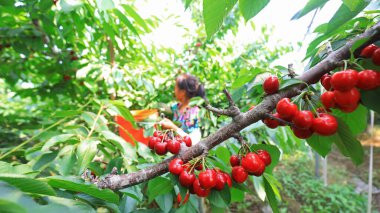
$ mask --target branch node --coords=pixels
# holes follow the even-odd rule
[[[291,63],[289,64],[288,65],[288,73],[290,74],[288,74],[291,78],[295,78],[296,74],[294,70],[293,64]]]
[[[268,118],[275,120],[279,122],[287,125],[292,127],[294,124],[290,122],[284,120],[280,118],[276,117],[269,113],[265,113],[265,116]]]

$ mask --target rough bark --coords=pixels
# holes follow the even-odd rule
[[[233,137],[246,127],[268,116],[268,113],[273,111],[278,101],[285,97],[293,97],[301,93],[302,89],[306,88],[306,84],[298,84],[275,94],[266,96],[261,103],[248,112],[240,113],[234,117],[233,121],[202,140],[197,144],[189,148],[182,146],[181,148],[181,152],[175,157],[187,161],[204,153],[231,137]],[[299,79],[310,85],[318,82],[322,75],[336,68],[341,65],[341,61],[350,58],[350,49],[355,42],[363,38],[368,38],[370,39],[366,42],[353,53],[357,56],[364,47],[369,44],[380,39],[380,23],[378,23],[350,41],[341,48],[331,53],[322,61],[301,75]],[[124,188],[141,183],[168,172],[168,165],[173,156],[160,163],[133,173],[120,175],[110,174],[98,182],[98,187],[103,188],[117,189]],[[225,111],[218,111],[222,114],[234,114],[227,110]],[[231,103],[229,108],[233,107]]]

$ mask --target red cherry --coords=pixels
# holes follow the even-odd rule
[[[63,78],[66,82],[67,81],[71,80],[71,76],[68,75],[64,75]]]
[[[356,86],[356,85],[358,81],[358,75],[357,71],[351,69],[347,69],[349,70],[340,71],[333,74],[331,78],[331,83],[332,87],[336,90],[345,91],[349,90]]]
[[[196,178],[195,174],[190,173],[185,170],[181,172],[179,177],[179,181],[181,185],[188,188],[192,185]]]
[[[200,184],[204,189],[209,189],[213,188],[216,184],[216,172],[213,170],[207,169],[206,171],[200,172],[198,176]]]
[[[269,76],[271,77],[266,78],[263,84],[263,88],[265,92],[265,93],[270,94],[276,93],[278,91],[279,87],[279,82],[278,78],[274,76]]]
[[[178,154],[180,150],[181,145],[180,142],[179,142],[175,140],[170,140],[169,138],[169,141],[167,143],[167,147],[168,151],[172,153],[173,154]]]
[[[298,108],[296,104],[290,102],[292,101],[288,98],[283,98],[278,102],[276,108],[278,114],[279,112],[280,117],[287,119],[290,119],[294,117],[298,110]]]
[[[278,121],[270,118],[265,118],[263,121],[264,124],[268,127],[272,129],[278,128],[277,127],[281,124]],[[279,114],[276,112],[276,113],[272,115],[275,117],[280,118]]]
[[[74,61],[80,59],[76,56],[72,56],[71,59],[71,61]]]
[[[327,77],[331,77],[331,75],[327,73],[323,75],[320,79],[321,85],[322,83],[322,81]]]
[[[270,165],[271,161],[271,157],[268,151],[264,150],[257,150],[257,152],[258,156],[262,159],[265,164],[265,166],[266,166]]]
[[[347,91],[343,91],[335,90],[334,93],[334,99],[337,105],[342,106],[350,106],[354,105],[358,103],[360,99],[360,92],[355,88],[353,88]]]
[[[187,147],[191,147],[192,145],[192,141],[190,137],[186,135],[186,136],[183,137],[183,141],[184,141]]]
[[[322,103],[326,109],[334,108],[335,106],[335,99],[334,92],[330,91],[328,91],[324,93],[320,96],[320,99]]]
[[[312,127],[312,131],[313,131],[318,134],[323,136],[327,136],[335,134],[338,128],[338,123],[336,119],[331,115],[323,113],[321,113],[318,117],[314,119]]]
[[[155,144],[154,149],[157,154],[160,155],[165,155],[167,152],[167,143],[165,142],[158,142],[156,143]]]
[[[331,110],[329,109],[325,109],[322,107],[320,107],[316,109],[317,113],[322,113],[331,112]]]
[[[325,78],[323,79],[325,80],[321,81],[322,86],[328,91],[332,88],[331,81],[331,77],[329,76]]]
[[[380,72],[377,72],[377,87],[380,86]]]
[[[183,165],[183,161],[181,159],[177,158],[176,158],[172,160],[169,165],[169,172],[175,175],[180,175],[184,169],[182,165]]]
[[[371,58],[374,52],[378,47],[376,45],[372,44],[370,44],[361,51],[360,56],[366,58]]]
[[[359,73],[358,82],[357,86],[359,89],[366,90],[370,90],[375,89],[378,85],[378,75],[376,71],[370,70],[364,70],[360,72]]]
[[[377,48],[373,53],[372,58],[372,62],[377,65],[380,66],[380,48]]]
[[[248,174],[242,166],[234,166],[232,169],[232,178],[235,182],[240,183],[242,183],[247,179],[248,175]]]
[[[210,192],[210,189],[205,189],[201,187],[199,179],[196,179],[193,183],[193,188],[195,193],[200,197],[207,197]]]
[[[264,161],[260,158],[260,156],[255,153],[249,152],[246,156],[242,158],[241,164],[244,169],[249,173],[253,175],[258,176],[262,175],[265,169],[265,165]]]
[[[293,117],[292,121],[295,126],[300,129],[309,129],[312,125],[312,124],[314,117],[312,112],[310,111],[298,111],[294,117]]]
[[[301,139],[306,139],[312,136],[313,132],[311,129],[300,129],[293,127],[292,130],[295,136]]]
[[[356,104],[345,106],[338,106],[341,111],[346,113],[350,113],[356,110],[359,104],[360,103],[356,103]]]
[[[199,171],[203,170],[203,165],[200,163],[194,168]]]
[[[159,138],[155,137],[150,137],[149,139],[149,143],[148,144],[149,148],[153,150],[156,143],[161,141]]]
[[[230,175],[226,173],[223,173],[225,177],[226,183],[227,183],[229,187],[232,187],[232,181]]]
[[[182,199],[181,195],[182,194],[178,193],[177,198],[177,203],[180,204],[181,204]],[[186,193],[184,201],[183,200],[182,204],[184,204],[188,201],[189,197],[190,194],[188,193]]]
[[[238,156],[236,155],[232,155],[230,158],[230,163],[232,167],[239,165],[240,165],[240,160]]]
[[[154,137],[160,137],[162,134],[162,132],[160,131],[155,131],[153,134]]]
[[[195,46],[198,47],[200,47],[202,44],[203,43],[197,42]]]
[[[216,177],[216,184],[214,188],[215,188],[215,189],[220,191],[223,190],[224,187],[226,183],[226,178],[224,174],[225,173],[219,172],[217,172]]]

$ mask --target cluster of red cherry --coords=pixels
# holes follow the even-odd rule
[[[179,182],[183,187],[188,188],[191,194],[195,194],[200,197],[207,197],[212,189],[219,190],[219,191],[223,190],[226,184],[231,188],[232,184],[231,177],[226,173],[217,168],[209,169],[208,167],[207,169],[203,167],[205,160],[204,158],[196,158],[189,162],[184,164],[182,160],[177,157],[170,162],[169,167],[169,172],[174,175],[179,176]]]
[[[326,74],[321,78],[321,85],[328,91],[321,95],[320,99],[322,103],[326,109],[337,108],[344,112],[349,113],[354,111],[358,107],[361,95],[358,89],[365,90],[371,90],[375,89],[380,86],[380,73],[373,70],[365,70],[358,72],[352,69],[336,72],[332,75]]]
[[[174,135],[174,131],[168,130],[163,132],[161,131],[155,131],[151,137],[149,139],[149,145],[148,143],[149,148],[155,152],[159,155],[165,155],[168,151],[172,153],[173,154],[178,154],[180,150],[181,146],[181,143],[185,143],[186,147],[191,147],[192,143],[191,139],[188,135],[183,137],[179,135]]]
[[[241,183],[245,182],[248,177],[248,175],[260,176],[264,173],[266,166],[270,165],[271,161],[271,157],[269,153],[265,150],[257,150],[257,152],[249,152],[243,156],[239,155],[232,155],[230,158],[230,163],[232,167],[232,178],[235,182],[240,183]]]
[[[371,58],[373,63],[380,66],[380,47],[376,46],[375,44],[371,44],[364,48],[361,53],[360,56],[364,58]]]

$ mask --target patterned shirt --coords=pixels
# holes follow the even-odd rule
[[[192,133],[195,129],[199,129],[199,121],[200,123],[199,110],[200,110],[197,106],[191,107],[186,107],[182,113],[179,111],[180,107],[180,103],[175,103],[177,104],[172,105],[172,110],[174,115],[173,120],[174,121],[178,121],[182,123],[181,129],[187,133]]]

